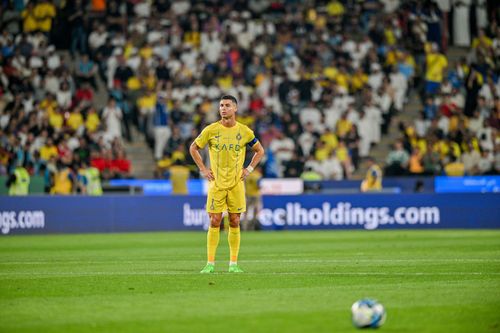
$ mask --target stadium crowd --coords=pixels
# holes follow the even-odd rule
[[[263,173],[265,177],[298,177],[312,172],[322,179],[348,179],[393,123],[393,115],[403,113],[411,91],[418,92],[424,104],[421,116],[412,123],[399,123],[402,138],[386,158],[386,174],[461,174],[497,173],[500,166],[500,146],[498,142],[500,29],[497,25],[498,12],[488,19],[474,20],[474,28],[464,32],[458,21],[469,2],[462,1],[444,9],[432,1],[294,1],[173,1],[159,0],[2,1],[0,96],[0,174],[7,174],[18,164],[26,165],[30,173],[46,175],[48,192],[57,179],[77,174],[79,169],[91,165],[99,169],[104,179],[130,176],[131,165],[123,149],[124,140],[134,140],[130,126],[136,126],[151,144],[158,164],[158,177],[176,161],[181,161],[191,168],[193,177],[199,176],[187,148],[205,125],[218,119],[218,100],[222,94],[233,94],[239,101],[238,120],[252,127],[267,151]],[[450,31],[455,45],[470,46],[470,56],[452,65],[445,54]],[[96,105],[95,96],[101,85],[110,97],[105,105]],[[452,19],[451,32],[443,23]]]

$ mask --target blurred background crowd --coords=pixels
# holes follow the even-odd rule
[[[386,175],[454,175],[497,174],[500,169],[499,121],[500,117],[500,44],[499,9],[495,1],[451,0],[444,1],[352,0],[317,1],[283,0],[216,1],[116,0],[34,1],[1,1],[0,70],[0,175],[8,175],[18,165],[24,166],[31,175],[44,175],[46,192],[61,193],[56,184],[58,179],[75,184],[79,170],[91,167],[98,169],[103,180],[132,177],[134,162],[126,156],[124,147],[141,136],[145,137],[153,152],[157,167],[156,177],[162,177],[171,165],[184,164],[191,172],[191,177],[199,177],[197,169],[188,152],[188,146],[204,126],[218,119],[218,101],[222,94],[233,94],[239,101],[238,120],[251,127],[266,149],[266,156],[262,172],[265,177],[297,177],[312,172],[321,179],[349,179],[390,130],[401,134],[382,162]],[[396,121],[413,98],[419,101],[419,116],[407,121]],[[462,47],[463,58],[449,59],[446,52],[452,47]]]

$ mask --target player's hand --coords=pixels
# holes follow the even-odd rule
[[[242,171],[242,175],[241,175],[240,179],[244,181],[250,173],[245,167]]]
[[[212,170],[207,168],[208,169],[201,170],[200,172],[204,178],[205,177],[207,180],[211,181],[215,180],[215,178],[213,174]]]

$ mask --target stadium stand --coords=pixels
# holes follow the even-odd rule
[[[68,167],[76,173],[82,160],[88,160],[101,171],[103,179],[130,177],[133,173],[123,147],[143,136],[155,153],[157,178],[176,160],[181,160],[190,168],[192,177],[200,177],[186,148],[205,125],[217,119],[217,103],[221,94],[232,94],[239,99],[239,121],[252,127],[266,149],[267,155],[263,170],[264,177],[298,177],[306,170],[313,170],[326,180],[350,179],[374,150],[383,150],[379,143],[391,131],[401,131],[400,139],[385,161],[387,175],[442,174],[451,163],[462,163],[465,174],[499,173],[500,151],[498,140],[500,84],[498,80],[500,52],[500,31],[495,20],[478,20],[470,31],[457,26],[463,7],[440,7],[431,1],[207,1],[104,1],[15,1],[2,4],[0,107],[1,173],[6,176],[18,162],[30,166],[30,173],[57,173],[59,165]],[[451,32],[453,45],[470,47],[465,58],[451,64],[446,54]],[[421,116],[404,118],[410,97],[417,95],[422,101]],[[104,103],[97,96],[109,96]],[[51,188],[48,174],[46,187]]]

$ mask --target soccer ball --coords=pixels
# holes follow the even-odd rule
[[[363,299],[354,303],[351,308],[352,316],[352,322],[355,327],[360,328],[377,328],[383,325],[386,319],[386,313],[383,305],[376,300],[368,299]]]

